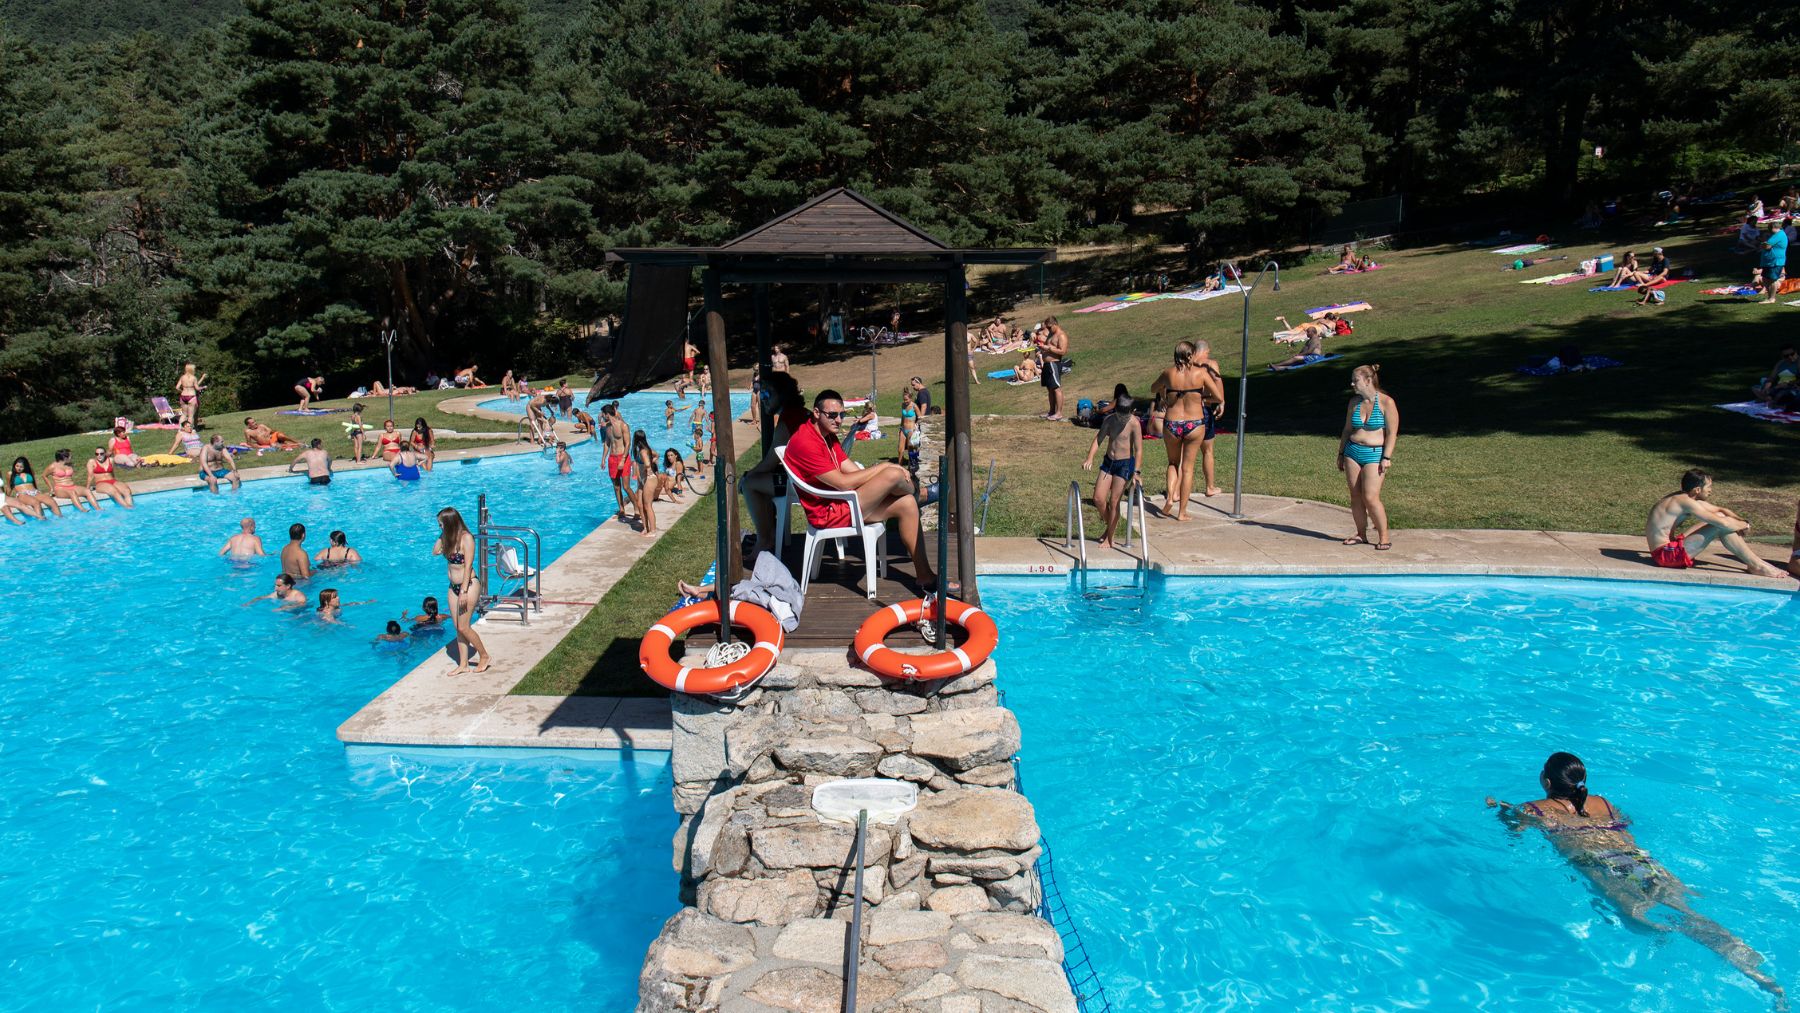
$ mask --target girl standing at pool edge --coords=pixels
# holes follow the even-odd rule
[[[447,506],[439,511],[440,537],[434,545],[433,554],[442,556],[446,559],[449,590],[449,612],[455,631],[458,666],[448,674],[458,675],[469,671],[468,655],[471,648],[476,654],[478,661],[474,671],[478,673],[486,671],[492,663],[482,641],[472,628],[473,615],[482,591],[474,570],[475,540],[458,511]]]
[[[1344,545],[1369,544],[1369,527],[1372,522],[1376,531],[1375,549],[1391,550],[1388,521],[1381,494],[1387,471],[1391,468],[1399,429],[1399,412],[1396,402],[1378,385],[1379,364],[1365,364],[1355,368],[1351,375],[1351,386],[1355,395],[1348,405],[1337,458],[1337,468],[1346,474],[1355,534],[1342,540]]]
[[[1602,796],[1588,794],[1586,765],[1572,753],[1556,752],[1548,758],[1538,778],[1546,797],[1520,806],[1486,797],[1486,805],[1498,808],[1501,819],[1513,830],[1528,825],[1541,830],[1561,855],[1569,861],[1622,916],[1639,925],[1660,932],[1677,930],[1712,950],[1777,999],[1777,1009],[1788,1009],[1783,988],[1759,968],[1764,958],[1717,923],[1693,911],[1686,900],[1691,891],[1668,870],[1638,846],[1627,828],[1632,822]],[[1655,907],[1667,907],[1678,914],[1673,925],[1649,919],[1646,914]]]

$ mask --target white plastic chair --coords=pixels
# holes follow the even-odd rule
[[[787,447],[775,447],[775,452],[789,478],[790,496],[799,499],[795,489],[821,499],[845,501],[849,506],[850,522],[847,526],[819,529],[808,520],[801,571],[801,592],[805,594],[812,578],[816,575],[824,542],[836,542],[840,561],[844,559],[843,540],[861,536],[865,561],[867,598],[874,600],[877,595],[877,577],[886,574],[886,561],[880,550],[886,527],[881,522],[865,523],[861,514],[860,503],[854,491],[841,491],[817,487],[802,480],[785,461]]]

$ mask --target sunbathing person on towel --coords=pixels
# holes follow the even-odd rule
[[[1268,366],[1271,371],[1282,371],[1316,362],[1325,357],[1322,347],[1326,329],[1314,326],[1299,352],[1289,358]]]
[[[1274,318],[1283,325],[1283,329],[1272,334],[1272,340],[1284,343],[1311,342],[1315,335],[1320,342],[1335,331],[1335,314],[1328,314],[1319,321],[1307,321],[1296,327],[1290,324],[1285,316],[1278,316]]]
[[[267,425],[258,422],[252,418],[246,418],[244,424],[245,444],[254,448],[272,448],[284,450],[299,450],[300,444],[282,432],[270,429]]]
[[[1626,250],[1619,261],[1613,280],[1609,283],[1609,287],[1617,288],[1629,284],[1635,284],[1640,271],[1639,264],[1634,251]]]

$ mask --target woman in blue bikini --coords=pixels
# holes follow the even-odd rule
[[[1387,471],[1391,468],[1399,427],[1398,405],[1378,384],[1378,364],[1366,364],[1355,368],[1350,378],[1356,396],[1349,402],[1336,465],[1346,476],[1356,533],[1342,541],[1344,545],[1369,544],[1368,528],[1372,522],[1376,531],[1375,549],[1390,550],[1388,518],[1380,495]]]
[[[1664,932],[1676,930],[1713,950],[1762,988],[1778,997],[1778,1008],[1786,1009],[1785,992],[1774,979],[1759,969],[1764,958],[1717,923],[1693,911],[1687,900],[1690,890],[1639,846],[1627,829],[1631,821],[1602,796],[1588,794],[1586,765],[1575,755],[1560,751],[1549,756],[1538,778],[1547,797],[1518,806],[1488,796],[1486,805],[1498,808],[1500,817],[1512,829],[1535,826],[1620,914],[1642,927]],[[1676,913],[1672,924],[1650,919],[1647,913],[1660,906]]]

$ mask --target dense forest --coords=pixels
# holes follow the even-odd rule
[[[1159,236],[1206,257],[1292,238],[1351,199],[1404,192],[1413,206],[1446,208],[1498,198],[1554,216],[1592,197],[1773,169],[1791,151],[1800,81],[1787,68],[1800,21],[1793,9],[1544,0],[922,0],[916,3],[792,0],[198,0],[158,3],[3,0],[0,28],[0,440],[88,426],[168,390],[183,360],[199,361],[220,404],[278,399],[298,375],[324,373],[333,389],[373,376],[386,327],[408,377],[471,360],[548,375],[583,363],[582,326],[619,308],[624,280],[601,256],[609,245],[719,241],[832,185],[849,185],[954,243],[1063,243],[1120,236],[1153,210]]]

